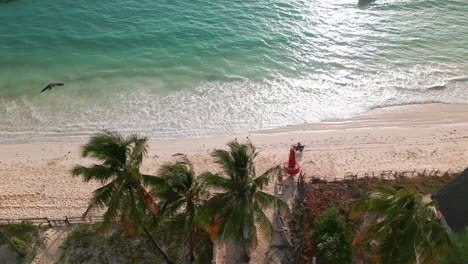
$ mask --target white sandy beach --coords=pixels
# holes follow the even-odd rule
[[[458,171],[468,166],[468,105],[427,104],[392,107],[374,110],[362,116],[347,120],[311,124],[223,137],[192,140],[182,140],[171,143],[151,143],[149,154],[143,165],[143,172],[156,174],[160,165],[178,158],[171,156],[176,153],[184,153],[193,161],[198,172],[217,169],[209,154],[214,148],[223,148],[226,142],[234,139],[243,140],[247,137],[255,144],[260,154],[257,160],[257,172],[260,173],[272,166],[281,164],[287,160],[289,146],[299,141],[306,145],[301,163],[306,176],[335,177],[342,177],[348,172],[361,174],[386,170],[415,170],[433,169]],[[94,183],[83,183],[80,178],[71,178],[70,170],[74,165],[91,162],[80,158],[80,144],[14,144],[0,146],[0,218],[14,218],[37,217],[62,218],[66,216],[81,216],[92,193],[100,184]]]

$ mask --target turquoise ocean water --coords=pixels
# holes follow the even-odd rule
[[[102,129],[136,132],[149,136],[154,140],[207,137],[333,119],[348,118],[378,107],[426,102],[468,103],[468,0],[378,0],[366,6],[358,5],[356,0],[258,0],[254,1],[222,0],[99,0],[16,0],[9,3],[0,3],[0,143],[58,141],[78,141]],[[50,82],[64,82],[66,86],[44,93],[39,91]]]

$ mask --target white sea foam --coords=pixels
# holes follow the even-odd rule
[[[75,97],[68,97],[64,92],[56,101],[51,93],[46,105],[30,98],[19,100],[0,99],[0,143],[20,142],[67,141],[80,141],[102,129],[116,130],[126,133],[137,132],[149,136],[154,140],[172,140],[178,138],[195,138],[215,136],[272,128],[295,124],[319,122],[323,120],[348,118],[375,108],[395,105],[432,102],[455,103],[468,103],[468,84],[465,80],[468,73],[466,66],[451,64],[431,64],[402,68],[365,75],[354,80],[323,81],[311,79],[300,79],[284,78],[270,81],[254,82],[245,80],[228,82],[214,82],[204,83],[190,89],[162,95],[154,94],[144,87],[127,92],[122,91],[115,95],[109,95],[109,102],[85,104],[79,101],[73,103]],[[445,87],[433,89],[437,86]]]

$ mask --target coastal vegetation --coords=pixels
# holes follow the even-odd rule
[[[204,204],[209,196],[208,190],[206,190],[201,178],[196,176],[192,163],[188,159],[184,158],[183,160],[163,165],[159,172],[158,176],[162,179],[161,183],[153,187],[152,194],[158,198],[158,207],[165,225],[168,231],[164,236],[166,244],[174,245],[176,250],[182,245],[188,246],[189,256],[189,261],[193,263],[202,259],[206,260],[206,253],[211,251],[212,244],[209,239],[209,236],[200,220],[200,206]],[[199,242],[204,240],[204,244]]]
[[[21,259],[22,262],[27,263],[33,259],[39,249],[45,246],[45,240],[44,231],[48,228],[34,225],[26,223],[20,224],[9,224],[0,226],[0,246],[4,245],[16,252]]]
[[[142,263],[140,264],[161,263],[165,261],[160,255],[152,249],[152,244],[146,236],[130,236],[126,235],[122,227],[118,226],[113,227],[107,234],[100,233],[100,226],[92,225],[81,225],[74,228],[72,232],[60,246],[61,254],[57,263],[67,263],[71,264],[90,263]]]
[[[105,207],[104,219],[100,227],[101,231],[107,231],[113,223],[117,222],[121,223],[124,228],[125,233],[137,235],[144,231],[152,243],[156,251],[163,256],[168,263],[172,263],[153,237],[147,226],[152,219],[148,216],[156,217],[157,213],[156,205],[152,196],[146,191],[145,187],[159,182],[159,178],[141,173],[140,169],[143,159],[147,152],[148,146],[146,137],[141,138],[135,135],[124,138],[119,134],[115,132],[104,132],[91,138],[89,143],[83,146],[82,157],[90,157],[98,160],[102,162],[88,167],[77,165],[72,171],[73,176],[82,176],[83,180],[87,182],[95,179],[105,185],[95,190],[87,210],[84,212],[83,217],[86,217],[93,209]]]
[[[311,181],[305,185],[305,197],[303,201],[303,209],[297,209],[292,212],[289,228],[293,231],[293,237],[297,237],[290,250],[292,259],[298,259],[293,263],[311,263],[313,255],[317,257],[317,263],[329,263],[331,262],[318,253],[319,249],[309,234],[303,237],[302,233],[311,234],[317,229],[316,222],[331,208],[336,208],[343,219],[351,228],[353,233],[352,254],[352,263],[386,263],[378,260],[379,254],[379,242],[386,241],[377,238],[372,240],[370,248],[361,243],[365,237],[384,219],[386,224],[394,223],[391,219],[398,221],[397,219],[389,218],[385,219],[385,214],[404,213],[401,217],[407,217],[418,224],[420,233],[407,233],[398,237],[394,234],[395,243],[414,243],[418,245],[424,241],[430,241],[429,249],[433,250],[432,257],[435,263],[439,263],[439,259],[446,256],[448,251],[455,255],[457,246],[452,236],[448,242],[445,230],[440,230],[440,223],[431,210],[438,205],[431,203],[424,205],[420,199],[423,195],[427,197],[457,176],[457,173],[448,172],[441,176],[433,176],[401,177],[390,180],[371,177],[332,182],[318,181]],[[404,196],[409,203],[413,202],[411,209],[399,211],[386,209],[381,212],[383,214],[362,212],[373,198],[381,198],[378,191],[382,189],[391,189],[395,192],[400,192],[397,199],[392,199],[390,203],[400,207]],[[390,226],[383,225],[382,234],[391,231]],[[421,246],[418,250],[414,250],[419,256],[422,249]],[[393,255],[395,259],[400,256]],[[435,229],[438,233],[432,233]],[[417,263],[409,261],[405,263]],[[411,228],[411,224],[406,226]]]
[[[314,229],[311,235],[312,243],[317,250],[317,256],[325,259],[331,263],[343,263],[341,264],[351,263],[352,257],[352,252],[351,243],[353,236],[351,228],[336,208],[330,208],[319,218],[318,218],[314,224]]]
[[[461,232],[452,233],[450,236],[453,246],[450,251],[446,254],[439,256],[436,263],[443,264],[463,264],[467,262],[468,258],[468,226]]]
[[[86,183],[92,180],[101,182],[103,186],[94,191],[93,197],[83,217],[100,210],[105,210],[103,223],[97,228],[102,232],[109,232],[115,224],[121,225],[124,234],[138,237],[143,231],[158,253],[168,263],[174,263],[173,258],[179,261],[184,258],[184,252],[188,250],[188,262],[193,263],[202,263],[201,259],[206,259],[207,246],[212,247],[212,241],[233,242],[241,246],[244,261],[249,262],[249,248],[257,245],[259,231],[269,239],[272,232],[272,225],[264,209],[277,208],[284,212],[288,211],[288,205],[278,198],[261,190],[269,181],[271,176],[281,172],[279,167],[271,168],[258,177],[255,171],[254,159],[258,154],[251,143],[242,144],[235,141],[227,143],[229,150],[215,150],[211,153],[215,163],[219,164],[223,171],[222,175],[206,171],[197,177],[190,161],[185,158],[174,163],[164,164],[156,176],[144,174],[139,170],[148,149],[147,138],[134,135],[125,138],[114,132],[103,132],[92,137],[87,145],[83,145],[82,156],[96,159],[100,162],[89,167],[78,165],[72,169],[73,176],[81,176]],[[160,246],[160,241],[165,241],[164,246]]]
[[[436,213],[437,205],[427,197],[455,177],[455,173],[446,173],[442,176],[397,177],[391,180],[370,177],[331,182],[314,179],[306,183],[302,173],[299,179],[290,214],[287,204],[276,196],[268,193],[263,189],[272,177],[283,173],[280,167],[270,168],[260,176],[256,175],[255,162],[258,153],[252,143],[228,142],[225,149],[216,149],[210,154],[220,171],[197,173],[191,161],[186,156],[161,166],[155,176],[141,172],[141,166],[148,151],[148,138],[132,135],[124,137],[114,132],[103,132],[94,136],[82,147],[82,157],[94,159],[94,163],[74,166],[72,173],[75,177],[81,177],[85,182],[98,181],[103,186],[95,190],[83,217],[94,215],[103,215],[103,223],[76,226],[61,247],[61,256],[57,263],[207,263],[212,260],[214,244],[220,243],[233,248],[239,262],[249,263],[251,249],[256,247],[260,239],[270,239],[273,231],[271,220],[272,208],[283,214],[292,243],[276,247],[296,263],[310,263],[315,256],[318,263],[463,263],[466,249],[466,233],[448,235],[440,223]],[[20,252],[33,252],[43,244],[41,227],[24,224],[0,226],[3,236],[0,242]]]
[[[269,208],[278,208],[284,212],[288,211],[288,206],[282,200],[275,196],[261,190],[268,183],[271,176],[282,172],[279,167],[273,167],[260,176],[256,175],[254,160],[258,154],[251,143],[241,144],[236,141],[228,142],[228,150],[215,150],[212,154],[216,163],[222,167],[223,175],[214,174],[209,172],[203,174],[201,177],[206,187],[220,191],[213,195],[201,209],[204,215],[209,217],[210,221],[213,225],[210,231],[218,239],[225,242],[232,241],[237,244],[241,244],[243,253],[243,259],[246,263],[250,259],[247,247],[256,247],[258,240],[258,234],[257,230],[261,231],[264,236],[270,239],[272,231],[272,226],[268,217],[265,213],[264,209]]]
[[[386,187],[381,187],[375,193],[371,193],[369,197],[363,199],[356,203],[352,209],[351,215],[354,217],[362,216],[365,212],[373,216],[373,220],[363,233],[358,233],[353,244],[357,246],[358,250],[367,250],[378,263],[387,264],[398,262],[399,263],[429,263],[435,261],[436,257],[441,255],[447,252],[451,245],[449,237],[437,218],[435,204],[434,202],[424,203],[421,194],[415,192],[404,188],[398,189]],[[372,241],[377,243],[376,248],[372,248]]]
[[[210,154],[221,169],[221,173],[205,172],[197,175],[191,161],[185,157],[172,163],[164,164],[155,176],[142,173],[140,167],[148,151],[147,139],[132,135],[126,138],[114,132],[103,132],[93,137],[83,148],[82,156],[96,159],[101,162],[88,167],[78,165],[73,170],[73,175],[82,177],[86,181],[99,180],[104,186],[95,191],[93,198],[83,216],[104,208],[104,222],[96,229],[109,234],[98,239],[126,234],[132,236],[143,246],[149,243],[154,247],[156,255],[168,263],[202,263],[210,260],[214,241],[238,246],[241,262],[249,262],[250,248],[255,248],[261,234],[265,238],[270,238],[273,229],[266,209],[275,208],[285,213],[289,211],[288,206],[281,199],[262,190],[272,176],[282,173],[281,167],[273,167],[260,176],[256,175],[254,160],[258,154],[252,143],[242,144],[236,141],[229,142],[226,149],[216,149]],[[363,179],[333,183],[309,183],[301,210],[293,210],[290,223],[306,225],[306,229],[290,228],[307,234],[303,238],[300,255],[308,255],[302,261],[315,255],[319,263],[365,263],[372,261],[387,263],[398,261],[402,263],[432,262],[453,247],[451,240],[435,215],[435,203],[423,203],[422,194],[432,193],[454,177],[446,174],[441,177],[428,177],[402,178],[394,180]],[[93,230],[84,231],[80,229],[73,235],[83,240],[83,234],[94,235]],[[147,235],[146,243],[141,242],[141,231]],[[301,217],[301,221],[294,222],[295,217]]]

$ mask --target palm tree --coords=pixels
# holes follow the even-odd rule
[[[134,134],[124,139],[118,132],[104,132],[96,135],[91,138],[88,144],[84,145],[82,151],[82,156],[94,158],[102,162],[88,167],[78,165],[73,168],[72,173],[75,176],[81,176],[86,183],[94,179],[105,185],[94,191],[93,196],[89,205],[82,217],[86,217],[93,209],[107,207],[101,228],[105,232],[118,218],[123,225],[126,232],[137,234],[143,230],[158,251],[168,263],[172,263],[164,252],[159,246],[146,227],[145,222],[145,217],[150,213],[154,218],[156,214],[155,199],[144,189],[149,185],[156,185],[161,181],[156,177],[140,173],[140,167],[144,157],[147,153],[148,146],[146,137],[140,138]]]
[[[451,245],[450,240],[448,235],[437,219],[434,202],[425,204],[422,200],[422,195],[413,191],[405,189],[396,190],[392,188],[380,187],[377,193],[373,194],[367,199],[355,204],[352,209],[352,216],[356,217],[366,212],[372,214],[376,217],[376,221],[363,233],[359,233],[353,243],[360,249],[371,250],[370,245],[371,241],[378,241],[377,253],[373,256],[382,264],[391,263],[430,263],[434,261],[436,257],[446,251]]]
[[[200,210],[202,216],[209,216],[215,227],[213,231],[220,240],[225,242],[230,240],[235,242],[236,244],[241,243],[245,260],[249,261],[249,255],[246,249],[246,243],[251,243],[254,248],[257,243],[257,225],[263,234],[270,238],[273,226],[263,210],[267,208],[276,207],[284,211],[288,210],[287,206],[281,199],[260,190],[269,182],[270,176],[279,172],[281,168],[277,167],[269,169],[262,175],[257,177],[255,172],[254,161],[257,154],[253,145],[249,142],[246,144],[241,144],[236,141],[228,142],[229,150],[215,150],[211,154],[217,164],[221,165],[225,177],[220,175],[207,172],[200,176],[207,187],[211,188],[217,192],[213,196]]]
[[[199,235],[203,230],[203,226],[200,225],[198,219],[198,208],[208,197],[209,193],[206,191],[199,178],[197,178],[192,164],[188,159],[184,159],[171,164],[166,164],[159,170],[159,177],[163,180],[163,184],[159,184],[153,189],[153,193],[159,198],[160,212],[168,221],[168,225],[173,235],[169,236],[177,241],[187,241],[189,245],[190,262],[193,263],[195,260],[194,250],[197,239]]]

